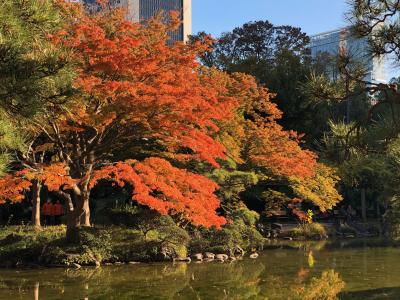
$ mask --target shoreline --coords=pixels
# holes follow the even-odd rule
[[[167,259],[157,259],[148,257],[142,260],[135,260],[134,257],[138,257],[138,253],[131,253],[131,259],[119,260],[106,259],[102,261],[97,259],[91,253],[91,260],[85,260],[83,259],[87,253],[65,253],[67,260],[62,260],[64,263],[52,263],[52,261],[57,261],[56,255],[50,255],[48,263],[39,257],[34,261],[28,261],[25,252],[14,253],[13,260],[4,260],[5,251],[3,243],[4,239],[0,241],[0,255],[3,263],[0,264],[0,269],[24,269],[28,270],[33,269],[52,269],[56,268],[71,269],[112,267],[144,264],[145,265],[159,264],[196,263],[232,263],[236,261],[249,260],[257,260],[258,255],[268,251],[289,250],[318,251],[325,248],[329,249],[340,248],[353,248],[369,246],[370,247],[398,247],[399,245],[387,239],[380,237],[358,238],[342,238],[330,237],[322,240],[286,239],[288,238],[269,239],[265,239],[263,245],[256,252],[246,248],[243,254],[235,256],[229,256],[225,253],[217,253],[205,252],[197,253],[189,247],[186,250],[188,254],[184,257]],[[196,259],[198,255],[202,255],[202,259]],[[68,256],[74,257],[74,259],[68,260]],[[221,258],[222,254],[226,257]],[[251,256],[256,253],[255,257]],[[128,242],[125,246],[129,246]],[[28,248],[27,251],[32,250]]]

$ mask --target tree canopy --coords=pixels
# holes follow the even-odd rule
[[[272,100],[275,96],[252,76],[200,65],[197,59],[209,50],[210,44],[205,40],[198,40],[188,44],[169,42],[168,32],[173,31],[180,23],[178,13],[172,12],[168,23],[163,23],[160,15],[143,24],[135,24],[126,20],[123,9],[111,9],[105,5],[100,11],[87,13],[81,4],[67,1],[54,2],[55,15],[62,19],[54,31],[46,32],[42,40],[49,48],[58,67],[42,74],[39,81],[31,84],[41,86],[44,79],[50,90],[35,96],[29,105],[40,108],[23,122],[32,134],[27,151],[19,151],[16,165],[12,173],[1,179],[0,201],[22,201],[21,192],[34,188],[40,199],[40,188],[44,186],[67,203],[67,236],[74,240],[78,227],[91,225],[89,200],[93,189],[101,182],[108,181],[122,188],[129,186],[133,201],[159,213],[171,215],[176,223],[183,227],[188,225],[220,228],[231,215],[220,208],[221,196],[225,207],[234,200],[240,202],[243,194],[258,185],[264,191],[284,192],[287,202],[307,201],[325,211],[342,199],[334,188],[337,180],[334,170],[317,163],[317,154],[302,148],[302,136],[279,125],[282,113]],[[276,53],[284,49],[296,55],[306,55],[302,45],[306,38],[298,29],[280,27],[264,33],[277,44]],[[229,178],[240,184],[238,188],[229,187],[220,178]],[[22,106],[15,106],[15,111],[24,117]],[[255,26],[268,27],[266,23],[252,24],[249,30]],[[248,33],[238,31],[239,36]],[[328,176],[324,182],[320,176]],[[36,77],[31,73],[29,80]]]

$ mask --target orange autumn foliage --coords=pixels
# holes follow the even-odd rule
[[[86,14],[80,4],[59,0],[66,26],[56,34],[49,37],[57,47],[63,47],[75,66],[75,92],[62,105],[51,107],[43,113],[37,123],[38,131],[43,133],[34,146],[40,149],[42,145],[52,145],[47,158],[49,165],[36,172],[25,174],[31,180],[39,180],[51,190],[61,189],[60,197],[74,200],[74,208],[69,215],[68,228],[90,225],[90,208],[88,204],[91,190],[100,179],[114,180],[119,186],[128,183],[133,186],[133,200],[152,209],[196,225],[221,227],[226,221],[216,211],[220,204],[214,193],[218,187],[205,177],[174,167],[161,157],[180,162],[199,160],[218,167],[218,160],[226,157],[226,148],[214,138],[219,129],[217,121],[228,120],[233,115],[238,104],[237,98],[227,95],[221,86],[203,82],[196,56],[207,47],[201,44],[187,45],[180,43],[169,45],[167,32],[173,30],[179,22],[178,14],[172,14],[170,24],[164,24],[156,18],[147,24],[136,24],[126,21],[122,11],[106,9],[94,14]],[[122,162],[126,159],[138,159],[132,165]]]
[[[35,171],[26,171],[26,178],[30,180],[37,180],[47,187],[49,191],[56,191],[62,188],[67,189],[71,188],[77,182],[71,178],[69,174],[66,166],[62,163],[56,163],[44,166],[42,169]]]
[[[295,176],[303,178],[306,177],[310,177],[314,175],[317,163],[315,154],[310,151],[301,149],[297,135],[297,134],[284,131],[280,125],[275,124],[265,126],[253,127],[249,136],[249,152],[250,160],[255,164],[267,168],[273,174],[286,177]]]
[[[79,132],[85,126],[95,127],[98,132],[106,131],[108,127],[117,125],[128,125],[136,130],[136,134],[149,139],[157,139],[168,153],[177,153],[181,149],[188,148],[191,155],[180,153],[175,156],[179,159],[197,159],[206,161],[217,167],[216,158],[225,158],[226,149],[211,136],[219,130],[216,121],[230,119],[237,104],[237,99],[224,95],[219,86],[204,83],[199,75],[196,56],[208,47],[202,44],[186,45],[182,43],[168,44],[168,32],[180,23],[177,14],[171,14],[171,24],[163,25],[159,19],[150,20],[147,26],[132,23],[125,20],[122,11],[103,12],[93,15],[87,15],[79,10],[74,13],[70,25],[53,38],[55,43],[71,49],[78,64],[78,77],[76,81],[76,87],[83,91],[85,99],[76,102],[71,113],[61,123],[64,130]],[[68,3],[67,8],[73,4]]]
[[[290,131],[286,131],[277,122],[281,117],[281,113],[275,104],[270,101],[272,94],[264,88],[260,88],[255,96],[259,98],[248,111],[251,120],[247,122],[246,146],[248,150],[247,155],[252,163],[267,169],[274,175],[287,177],[291,176],[306,177],[310,177],[314,175],[317,162],[317,156],[312,152],[301,148],[301,137],[296,132]]]
[[[133,185],[133,192],[132,199],[138,203],[149,207],[157,211],[162,214],[168,214],[185,220],[197,226],[201,226],[210,227],[215,226],[218,228],[226,223],[225,218],[216,215],[215,210],[219,207],[220,203],[214,192],[218,189],[218,185],[206,177],[173,167],[168,161],[158,158],[148,158],[142,162],[132,161],[128,163],[122,162],[116,163],[115,165],[107,166],[95,172],[90,184],[93,186],[101,179],[105,179],[112,180],[122,187],[126,184]]]
[[[43,166],[37,169],[25,169],[6,176],[0,179],[0,205],[6,201],[19,202],[25,199],[23,192],[27,190],[32,186],[32,182],[35,180],[39,182],[43,185],[46,185],[49,191],[56,191],[62,188],[71,188],[76,182],[70,177],[66,168],[63,164],[58,163]]]
[[[23,192],[31,187],[31,182],[20,176],[8,175],[0,179],[0,204],[6,203],[4,202],[9,201],[14,203],[22,201],[24,198]]]
[[[293,214],[301,218],[306,215],[301,209],[301,203],[306,202],[313,204],[323,211],[331,208],[343,199],[336,190],[338,180],[333,170],[317,162],[317,155],[308,150],[302,149],[302,136],[292,131],[286,131],[277,123],[283,114],[272,101],[274,94],[270,93],[268,89],[258,86],[254,78],[243,74],[233,74],[229,75],[215,71],[209,70],[212,74],[213,84],[224,86],[227,94],[236,96],[239,100],[240,105],[235,116],[227,122],[223,121],[220,125],[221,130],[218,134],[219,139],[228,150],[228,156],[236,162],[241,171],[260,172],[262,180],[266,180],[267,184],[272,182],[278,186],[285,186],[292,192],[286,197],[278,198],[281,204],[289,205],[293,210]],[[265,200],[274,203],[273,197],[269,196]],[[277,194],[284,195],[278,191]]]
[[[208,227],[219,227],[227,221],[217,213],[220,203],[214,193],[219,187],[207,178],[173,166],[166,158],[181,166],[192,160],[204,162],[214,167],[219,167],[219,160],[229,157],[238,163],[265,169],[273,176],[308,178],[314,175],[316,163],[316,155],[300,148],[300,138],[294,133],[285,131],[277,122],[283,113],[271,101],[272,94],[265,88],[259,87],[253,77],[242,74],[229,74],[199,66],[196,57],[209,46],[201,43],[189,44],[177,43],[170,45],[167,34],[179,24],[178,15],[171,14],[171,24],[163,24],[157,17],[146,24],[134,24],[126,20],[122,10],[105,10],[89,15],[85,13],[80,4],[59,0],[66,24],[64,29],[50,37],[56,46],[66,48],[76,68],[75,92],[63,105],[50,108],[41,115],[38,128],[42,133],[43,144],[36,147],[51,145],[51,163],[35,171],[24,171],[23,180],[39,180],[52,191],[60,189],[66,193],[75,194],[75,222],[73,226],[79,226],[82,214],[90,215],[88,203],[91,189],[102,179],[114,181],[118,186],[131,185],[133,189],[132,200],[164,214],[170,214],[178,220]],[[17,193],[25,189],[28,182],[15,182]],[[7,193],[0,190],[0,198]]]
[[[90,189],[103,179],[114,181],[120,187],[130,184],[133,188],[132,200],[140,204],[155,210],[164,215],[168,214],[189,222],[197,226],[214,227],[218,228],[226,223],[225,217],[216,216],[215,212],[219,207],[220,203],[214,192],[220,187],[212,181],[206,177],[173,167],[168,161],[160,158],[149,158],[141,162],[135,161],[119,162],[114,165],[106,166],[94,172],[90,180]],[[6,201],[19,202],[24,199],[23,192],[31,187],[33,179],[39,181],[42,185],[46,185],[49,191],[54,191],[71,188],[76,182],[68,174],[64,165],[60,164],[45,166],[40,171],[24,170],[0,179],[0,205]]]
[[[310,151],[301,148],[301,136],[292,131],[286,131],[276,122],[282,117],[282,113],[278,108],[271,100],[274,96],[268,89],[258,86],[255,79],[251,76],[242,74],[233,74],[229,77],[225,74],[220,74],[220,84],[224,84],[229,95],[236,95],[240,102],[239,110],[239,115],[227,122],[223,123],[224,134],[221,138],[224,144],[228,147],[236,161],[241,163],[246,162],[254,167],[266,169],[271,176],[276,176],[287,177],[296,176],[301,178],[313,176],[317,165],[317,156]],[[217,84],[216,76],[214,74],[213,79],[213,84]]]

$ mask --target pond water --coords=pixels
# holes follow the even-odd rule
[[[270,245],[277,248],[264,250],[256,260],[246,259],[229,263],[211,263],[130,265],[104,267],[96,269],[92,268],[84,268],[79,270],[53,269],[25,270],[0,270],[0,299],[166,299],[300,299],[304,300],[319,299],[400,299],[400,248],[377,246],[364,241],[353,246],[341,241],[333,245],[324,243],[294,244],[297,248],[292,248]]]

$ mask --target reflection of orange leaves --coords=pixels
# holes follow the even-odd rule
[[[304,281],[305,279],[308,275],[310,271],[311,270],[307,269],[302,268],[298,271],[297,276],[300,280],[300,281]]]
[[[320,277],[312,277],[308,284],[296,285],[292,288],[291,293],[295,299],[309,300],[322,299],[338,299],[338,296],[345,286],[345,282],[340,278],[339,274],[332,270],[327,270],[322,273]]]
[[[258,285],[261,281],[262,279],[260,278],[255,279],[257,280],[250,280],[242,283],[242,286],[245,287],[250,287]]]
[[[101,179],[106,179],[115,181],[120,187],[129,184],[133,186],[133,194],[132,199],[140,204],[145,205],[163,214],[179,215],[196,226],[202,226],[209,227],[214,226],[218,228],[226,223],[225,219],[217,215],[216,210],[220,207],[220,203],[214,192],[219,188],[214,182],[203,176],[173,167],[170,163],[163,159],[157,158],[149,158],[142,162],[133,162],[133,165],[121,162],[111,166],[107,166],[95,172],[91,182],[91,188]]]

